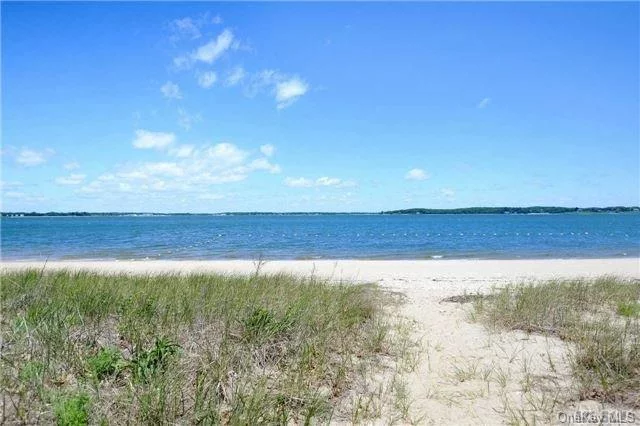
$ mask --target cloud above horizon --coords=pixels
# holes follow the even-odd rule
[[[146,194],[175,192],[200,194],[209,191],[209,186],[243,181],[255,172],[265,172],[271,174],[281,173],[280,166],[271,162],[266,156],[255,156],[232,143],[224,142],[196,147],[192,145],[181,145],[174,147],[176,139],[172,134],[145,131],[141,137],[146,147],[160,150],[167,157],[162,161],[146,161],[119,165],[109,172],[104,173],[78,190],[79,195],[97,195],[107,191],[111,193],[125,193]],[[58,183],[68,184],[80,180],[80,176],[75,176],[75,179],[65,179]]]
[[[69,176],[65,176],[56,178],[55,182],[60,185],[78,185],[82,183],[86,177],[86,175],[84,174],[70,174]]]
[[[33,167],[41,165],[47,162],[50,157],[56,152],[51,149],[47,149],[39,151],[27,148],[22,148],[18,153],[15,158],[15,162],[23,166],[28,167]]]
[[[326,187],[337,187],[341,188],[358,186],[356,182],[351,180],[343,180],[339,178],[323,176],[316,179],[315,180],[303,177],[294,178],[290,177],[285,178],[284,183],[286,186],[294,188]]]
[[[418,168],[414,168],[410,170],[405,174],[405,179],[407,180],[420,181],[428,179],[430,177],[429,173],[426,172],[422,169]]]
[[[175,142],[176,138],[175,133],[155,132],[141,129],[135,130],[135,137],[131,144],[136,148],[141,149],[163,149]]]

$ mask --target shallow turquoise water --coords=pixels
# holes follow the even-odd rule
[[[3,218],[0,226],[2,259],[231,259],[254,259],[261,256],[267,259],[366,258],[418,259],[429,258],[579,258],[640,256],[640,213],[622,214],[498,215],[304,215],[218,216],[204,215],[182,216],[70,217],[33,217]]]

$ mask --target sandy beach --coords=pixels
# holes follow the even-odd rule
[[[314,274],[337,281],[360,282],[374,282],[391,291],[404,293],[407,302],[402,305],[400,314],[415,324],[416,336],[423,348],[415,370],[406,376],[411,416],[419,424],[505,424],[519,417],[533,418],[539,413],[550,411],[559,415],[587,408],[594,410],[617,408],[590,404],[555,406],[558,395],[568,395],[572,392],[566,344],[553,338],[514,332],[493,333],[469,318],[468,305],[443,302],[442,298],[473,292],[484,292],[510,282],[558,278],[591,277],[610,274],[623,277],[640,278],[640,258],[622,259],[492,260],[367,261],[346,260],[334,261],[268,261],[259,266],[262,273],[288,272],[305,275]],[[115,273],[119,272],[142,273],[181,272],[253,273],[259,265],[255,261],[86,261],[46,262],[46,269],[80,269]],[[11,270],[32,267],[43,268],[44,262],[3,262],[1,268]],[[530,377],[546,378],[548,389],[524,389],[523,384]],[[392,420],[383,416],[383,424]]]

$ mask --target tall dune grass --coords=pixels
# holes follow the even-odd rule
[[[212,424],[303,423],[336,419],[362,407],[350,407],[344,396],[353,391],[382,357],[398,357],[406,342],[400,342],[385,310],[393,301],[374,286],[329,284],[318,279],[279,275],[227,276],[217,275],[110,275],[88,272],[26,270],[1,273],[2,341],[1,376],[3,408],[1,421],[33,423],[83,424],[87,423],[128,424],[164,424],[187,423]]]
[[[474,316],[494,327],[523,330],[527,332],[552,335],[570,343],[570,358],[579,393],[578,398],[588,400],[597,400],[640,409],[640,280],[626,279],[606,276],[595,279],[554,280],[549,282],[511,285],[496,290],[487,296],[474,298]]]

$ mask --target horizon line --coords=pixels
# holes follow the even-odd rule
[[[232,211],[210,212],[162,212],[128,211],[86,211],[82,210],[62,211],[28,211],[24,210],[16,211],[0,211],[0,215],[19,214],[32,214],[45,215],[49,214],[64,215],[80,214],[89,215],[130,215],[134,214],[145,215],[214,215],[253,214],[255,215],[262,214],[266,215],[271,214],[373,214],[396,213],[406,212],[409,213],[423,211],[437,212],[458,211],[477,209],[489,210],[510,209],[518,210],[521,209],[549,209],[580,210],[611,210],[615,209],[636,210],[640,210],[640,206],[625,206],[621,205],[613,206],[591,206],[585,207],[571,206],[532,205],[528,206],[477,206],[446,208],[413,207],[400,209],[369,211],[256,211]]]

